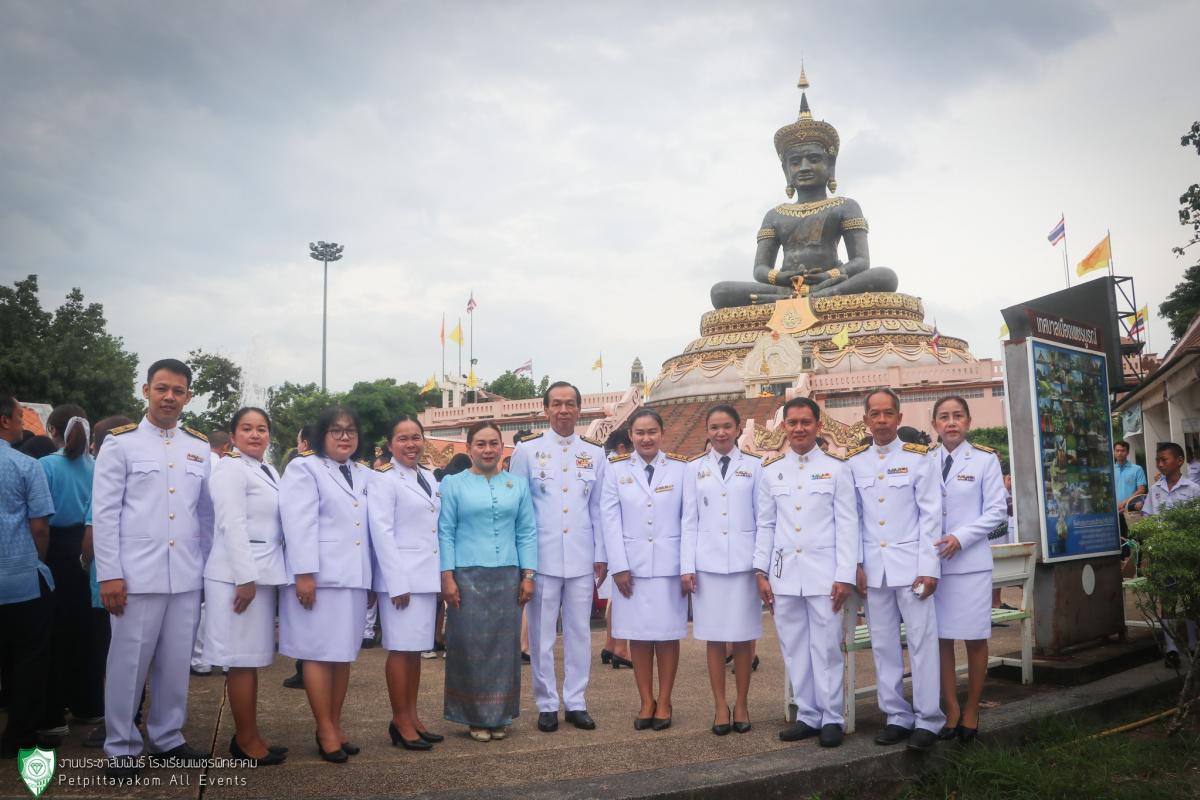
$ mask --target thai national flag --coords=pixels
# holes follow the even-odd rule
[[[940,355],[940,334],[937,327],[936,322],[935,322],[933,334],[929,341],[930,348],[935,355]]]
[[[1060,220],[1047,236],[1048,240],[1052,246],[1056,245],[1065,239],[1065,216],[1059,219]]]
[[[523,372],[532,375],[532,360],[530,359],[523,364],[517,368],[513,370],[513,374],[515,375],[523,373]]]

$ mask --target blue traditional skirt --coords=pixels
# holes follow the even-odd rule
[[[516,566],[503,567],[468,567],[456,569],[454,575],[461,598],[461,608],[447,608],[445,640],[446,649],[444,718],[449,721],[481,728],[499,728],[510,724],[519,714],[521,666],[520,645],[521,609],[517,601],[520,573]]]

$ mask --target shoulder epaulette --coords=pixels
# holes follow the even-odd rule
[[[545,431],[539,431],[539,432],[531,434],[522,438],[521,443],[531,441],[544,436]]]
[[[778,453],[773,456],[763,461],[762,462],[761,466],[764,467],[768,466],[784,458],[785,454],[783,453]]]
[[[984,445],[979,444],[972,442],[968,442],[973,448],[990,454],[994,454],[997,452],[994,448]]]
[[[676,461],[685,463],[691,460],[682,455],[675,453],[669,453],[669,452],[665,454],[668,459]]]
[[[390,462],[389,462],[376,469],[377,472],[383,473],[393,469],[394,465]]]
[[[301,457],[305,457],[314,455],[315,451],[311,449],[307,449],[309,450],[299,451],[297,455]]]
[[[111,429],[108,434],[116,436],[135,430],[138,426],[136,423],[130,423]]]
[[[844,456],[836,452],[832,451],[828,451],[824,454],[840,461],[848,461],[848,455]]]
[[[207,436],[199,431],[188,426],[183,426],[184,432],[207,443],[209,441]]]
[[[762,455],[758,453],[754,453],[746,451],[742,451],[744,455],[758,459],[762,459]]]
[[[235,450],[232,450],[225,454],[225,457],[234,458],[241,458],[241,453]]]
[[[941,442],[935,443],[927,447],[928,452],[932,452],[936,450],[941,447]]]
[[[628,453],[622,455],[611,455],[608,459],[610,463],[617,463],[626,460],[630,458],[630,454]]]
[[[858,455],[869,450],[871,445],[860,445],[847,451],[846,456],[847,459],[854,456]]]
[[[580,435],[581,440],[595,446],[603,448],[603,442],[593,438],[584,435]]]
[[[371,462],[364,460],[360,459],[356,461],[356,463],[368,469],[372,469],[372,466]]]
[[[914,443],[905,443],[902,449],[909,452],[917,453],[923,455],[927,454],[929,450],[928,446]]]
[[[707,455],[707,451],[704,451],[688,459],[689,462],[697,460],[702,458]]]

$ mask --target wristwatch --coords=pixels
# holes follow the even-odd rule
[[[535,580],[535,570],[522,570],[521,575],[521,580]]]

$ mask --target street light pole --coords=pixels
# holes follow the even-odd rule
[[[333,242],[318,241],[316,244],[310,242],[310,257],[323,263],[324,274],[322,333],[321,378],[321,392],[326,393],[327,318],[328,278],[328,264],[342,259],[343,246]]]

